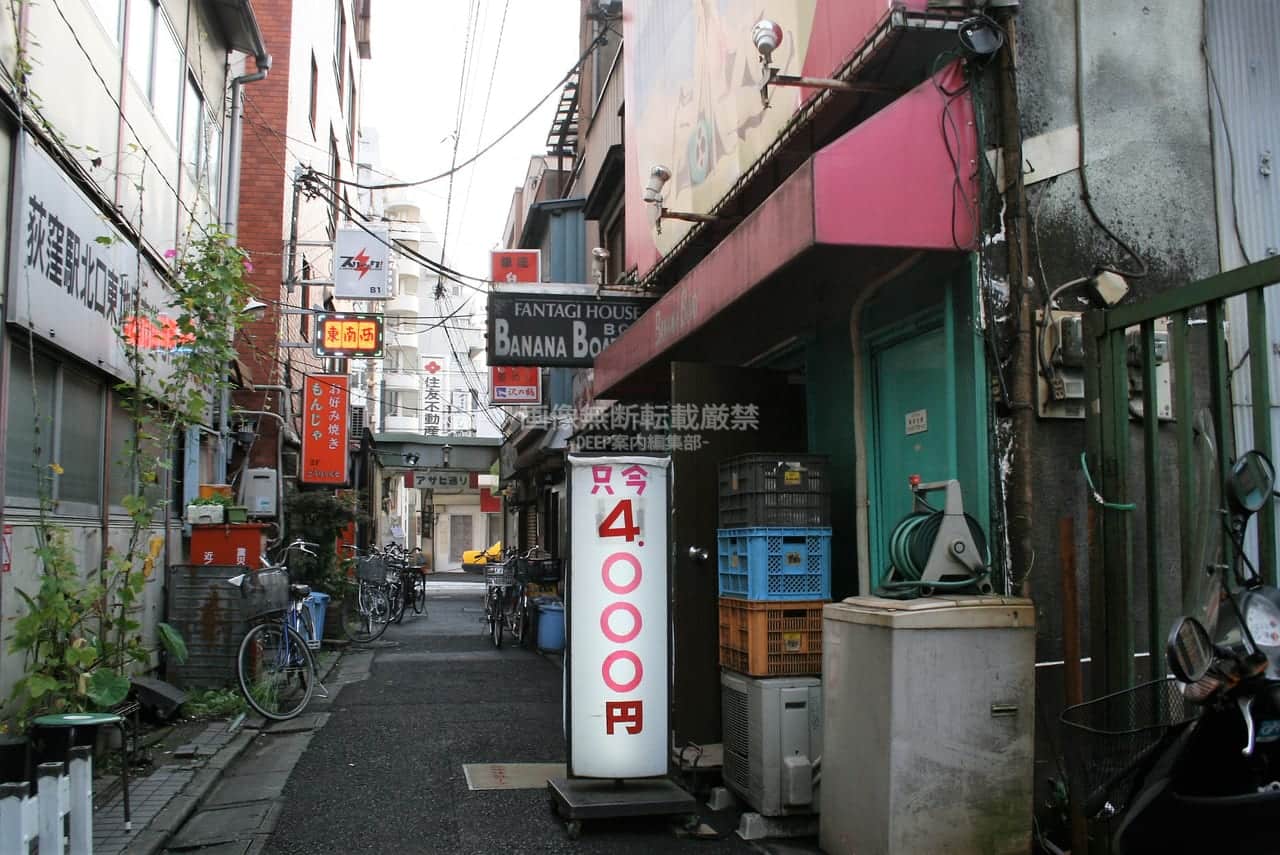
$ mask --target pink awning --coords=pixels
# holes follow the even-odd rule
[[[947,95],[965,86],[959,65],[955,63],[809,158],[707,256],[594,361],[595,394],[604,397],[637,371],[652,363],[757,286],[808,251],[820,246],[967,251],[975,247],[978,155],[970,94]]]

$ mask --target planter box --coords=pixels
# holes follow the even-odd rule
[[[225,508],[221,505],[197,505],[193,504],[187,506],[186,517],[187,522],[194,525],[201,524],[222,524],[224,520],[224,512]]]
[[[246,523],[248,520],[248,508],[241,506],[232,506],[226,508],[226,522],[234,524],[237,523]]]

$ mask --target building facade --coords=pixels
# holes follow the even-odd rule
[[[154,441],[156,455],[173,458],[150,489],[134,484],[125,460],[135,439],[118,384],[134,380],[125,341],[160,359],[177,344],[143,329],[176,316],[166,284],[176,257],[195,234],[229,225],[227,175],[235,164],[234,130],[226,119],[228,100],[237,83],[232,67],[265,72],[273,62],[251,5],[178,0],[71,0],[54,4],[24,4],[0,37],[4,108],[0,117],[0,153],[5,177],[4,234],[9,236],[4,277],[3,392],[4,562],[0,609],[6,627],[23,610],[18,591],[35,592],[42,568],[34,555],[42,480],[52,492],[46,523],[64,528],[76,565],[86,575],[105,568],[109,551],[129,548],[130,523],[124,497],[141,492],[164,507],[142,544],[161,570],[148,578],[138,615],[145,645],[155,647],[155,624],[164,615],[163,570],[185,554],[179,515],[185,496],[201,482],[214,481],[221,448],[216,411],[187,436]],[[0,654],[0,692],[7,696],[24,669],[22,658],[10,652],[9,631]],[[134,300],[156,311],[131,314]]]
[[[1270,63],[1280,26],[1271,3],[1216,3],[1155,9],[1081,0],[1039,3],[833,2],[771,4],[767,14],[782,37],[768,58],[752,43],[758,8],[628,0],[620,17],[611,4],[583,3],[582,47],[605,28],[622,29],[621,49],[597,50],[583,68],[579,98],[581,136],[555,205],[585,199],[582,250],[607,250],[603,277],[652,294],[655,304],[576,378],[578,403],[663,408],[673,453],[673,737],[675,745],[720,741],[716,573],[700,564],[698,548],[716,544],[717,464],[736,453],[805,452],[826,455],[831,477],[833,598],[875,593],[889,572],[891,533],[914,506],[908,479],[959,481],[965,509],[984,533],[996,594],[1032,596],[1037,620],[1036,710],[1024,710],[1023,734],[1035,733],[1036,804],[1051,799],[1060,743],[1054,723],[1065,702],[1064,638],[1088,642],[1108,627],[1064,617],[1060,525],[1074,523],[1074,550],[1084,557],[1096,508],[1080,459],[1086,447],[1085,383],[1077,357],[1052,345],[1056,318],[1088,308],[1086,286],[1101,275],[1123,278],[1133,303],[1278,252],[1271,160],[1280,95]],[[547,435],[523,426],[503,447],[512,525],[553,540],[557,467],[531,455]],[[840,80],[845,87],[785,86],[767,79],[769,63],[782,75]],[[534,204],[508,220],[508,246],[530,235]],[[1161,655],[1142,643],[1135,661],[1139,676]],[[751,430],[725,429],[734,412],[754,414]],[[1177,613],[1178,584],[1164,588],[1164,616]],[[1133,636],[1148,639],[1149,609],[1138,609]],[[1230,365],[1249,355],[1238,323]],[[1129,409],[1141,408],[1141,380],[1130,376]],[[1132,544],[1138,572],[1146,572],[1143,532]],[[1091,595],[1084,575],[1073,581],[1083,602]]]

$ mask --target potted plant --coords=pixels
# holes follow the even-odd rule
[[[221,495],[213,495],[205,497],[195,498],[188,504],[186,519],[189,524],[220,524],[224,522],[229,501]]]

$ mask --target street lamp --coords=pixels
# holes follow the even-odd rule
[[[451,447],[449,444],[445,444],[441,449],[442,455],[442,468],[449,468],[450,464],[450,459]]]
[[[408,452],[403,455],[403,458],[406,464],[410,467],[415,467],[420,460],[420,456],[413,452]]]

